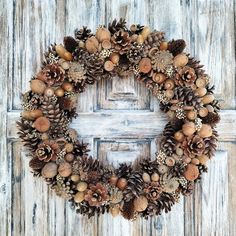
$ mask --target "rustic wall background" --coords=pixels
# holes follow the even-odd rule
[[[174,236],[207,235],[231,236],[236,235],[236,183],[236,126],[235,93],[235,2],[231,0],[96,0],[0,0],[0,76],[0,138],[1,142],[0,155],[0,235],[27,235],[48,235],[52,236],[71,235],[127,236],[152,235]],[[28,80],[40,67],[43,52],[50,43],[63,41],[63,35],[72,35],[75,28],[87,25],[94,31],[99,24],[106,24],[115,18],[125,17],[128,23],[141,23],[166,32],[168,38],[185,38],[188,45],[187,50],[201,60],[216,86],[217,97],[223,99],[222,121],[219,126],[220,142],[216,156],[209,166],[209,172],[197,188],[193,196],[183,199],[174,207],[172,212],[148,221],[138,220],[132,223],[118,217],[114,219],[107,215],[89,220],[75,214],[64,201],[48,190],[46,185],[41,179],[33,179],[28,167],[26,154],[17,138],[15,123],[21,112],[20,94],[29,88]],[[132,79],[121,81],[117,78],[112,81],[102,81],[87,90],[80,99],[78,107],[81,116],[72,124],[91,146],[91,153],[111,162],[116,162],[133,160],[141,154],[155,154],[154,136],[161,133],[166,118],[158,111],[157,100],[153,99],[142,85]]]

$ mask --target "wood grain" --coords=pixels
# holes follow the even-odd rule
[[[1,139],[0,158],[0,235],[44,235],[69,236],[78,235],[115,236],[128,235],[139,236],[143,235],[164,236],[215,235],[219,236],[236,235],[235,219],[236,215],[236,163],[235,154],[236,150],[235,71],[235,2],[224,0],[98,0],[31,0],[13,1],[1,0],[0,5],[0,50],[1,73],[0,88],[0,135]],[[180,203],[174,206],[171,212],[149,220],[138,219],[134,222],[128,222],[120,217],[114,218],[107,214],[99,218],[87,219],[74,213],[68,204],[54,194],[41,179],[32,178],[28,165],[27,155],[17,137],[15,123],[21,112],[21,93],[29,89],[28,80],[39,70],[43,51],[53,42],[62,42],[64,35],[73,35],[74,29],[86,25],[94,31],[98,25],[106,25],[115,18],[126,17],[128,24],[135,23],[147,24],[154,29],[165,31],[168,38],[184,38],[187,43],[187,50],[202,61],[216,86],[216,96],[223,99],[222,121],[219,126],[220,142],[216,155],[209,165],[209,173],[203,177],[202,183],[197,185],[193,196],[186,198],[181,198]],[[79,118],[72,123],[72,127],[76,128],[82,138],[90,144],[91,154],[100,159],[116,165],[120,162],[133,161],[141,156],[149,155],[153,156],[156,150],[155,137],[160,135],[166,122],[165,116],[161,113],[157,102],[142,85],[132,78],[125,80],[115,78],[111,81],[103,80],[88,88],[79,98],[78,106]]]

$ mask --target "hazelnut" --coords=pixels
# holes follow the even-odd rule
[[[34,79],[30,81],[30,87],[32,91],[32,92],[40,94],[43,94],[47,86],[46,85],[43,81],[36,79]]]
[[[78,182],[80,180],[80,176],[78,175],[71,175],[71,177],[70,177],[73,182]]]
[[[71,175],[72,171],[72,167],[71,164],[70,164],[66,162],[62,163],[59,165],[58,171],[59,173],[62,177],[67,177]]]
[[[134,207],[135,211],[140,212],[145,211],[148,205],[148,201],[146,197],[142,196],[139,197],[135,199],[133,205],[134,203]]]
[[[55,91],[55,95],[58,97],[63,97],[64,95],[64,90],[61,88],[57,88]]]
[[[188,58],[186,54],[182,53],[180,55],[179,53],[176,57],[175,55],[173,62],[174,66],[178,67],[182,67],[186,65],[188,62]]]
[[[73,85],[72,84],[68,82],[64,82],[62,85],[62,89],[63,89],[68,92],[74,91],[73,90]]]
[[[114,63],[113,65],[112,61],[109,61],[109,60],[104,63],[104,68],[105,70],[110,72],[111,71],[114,69]]]
[[[198,133],[200,137],[205,138],[213,136],[212,135],[212,129],[210,125],[206,124],[202,124],[202,126],[199,132]]]
[[[184,176],[187,180],[192,181],[193,181],[198,178],[199,174],[199,170],[197,166],[192,164],[188,164],[186,169],[184,173]]]
[[[157,182],[158,181],[160,177],[157,173],[153,173],[151,176],[151,180],[155,182]]]
[[[142,176],[143,181],[147,183],[151,181],[150,175],[147,173],[143,173]]]
[[[46,164],[43,168],[41,172],[42,176],[45,178],[52,178],[56,176],[58,171],[57,172],[58,167],[56,163],[52,162],[50,162]]]
[[[81,192],[83,192],[88,188],[88,184],[85,182],[82,181],[78,183],[77,186],[77,190]]]

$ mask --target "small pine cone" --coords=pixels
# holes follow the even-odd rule
[[[22,140],[25,146],[31,150],[34,151],[36,150],[38,145],[41,141],[40,135],[38,131],[32,127],[32,122],[27,120],[22,119],[16,122],[19,130],[17,133]]]
[[[79,48],[77,47],[73,53],[72,55],[73,55],[74,60],[79,62],[79,63],[83,64],[85,60],[86,61],[89,60],[89,59],[91,56],[87,50],[83,48]]]
[[[131,45],[131,38],[129,37],[129,33],[122,30],[121,30],[117,32],[112,36],[111,41],[115,50],[120,54],[124,54],[130,49]]]
[[[100,169],[100,164],[98,160],[91,158],[93,157],[89,157],[86,155],[84,156],[83,156],[76,161],[75,162],[74,164],[75,166],[77,161],[77,163],[79,167],[79,169],[83,170],[84,172],[91,171],[102,171],[101,167]]]
[[[29,164],[30,168],[32,168],[34,170],[41,170],[44,166],[46,163],[45,162],[38,159],[38,158],[34,158],[30,160]]]
[[[84,82],[82,81],[86,80],[86,71],[83,65],[76,62],[72,62],[70,65],[70,67],[67,73],[68,80],[71,82],[76,84],[79,83]]]
[[[70,110],[66,110],[65,109],[64,114],[67,120],[70,120],[68,121],[72,122],[72,120],[76,118],[78,115],[77,110],[76,112],[76,107],[71,108]]]
[[[189,58],[187,65],[188,66],[194,69],[196,74],[197,74],[197,77],[199,77],[203,75],[204,75],[205,70],[201,69],[203,68],[203,65],[200,65],[200,61],[196,60],[196,59],[192,57],[191,58],[188,54]]]
[[[74,146],[73,153],[76,157],[77,157],[87,156],[87,154],[90,150],[88,148],[88,144],[86,143],[81,142],[78,140],[72,145]]]
[[[132,170],[132,169],[131,165],[125,163],[121,163],[123,164],[120,164],[119,168],[116,170],[116,174],[118,178],[124,178],[128,179],[131,174]]]
[[[143,46],[141,44],[133,43],[133,44],[127,53],[127,57],[131,63],[133,63],[137,64],[141,59],[143,55]]]
[[[78,45],[78,43],[73,37],[69,36],[65,37],[64,38],[64,46],[66,50],[72,53],[73,53]]]
[[[183,176],[183,174],[186,168],[186,164],[181,161],[182,162],[176,162],[175,164],[170,170],[171,175],[174,177],[181,178],[179,177]]]
[[[76,29],[74,33],[75,34],[75,38],[78,40],[86,41],[87,39],[93,35],[91,32],[92,31],[85,26],[84,26],[80,29]]]
[[[166,104],[165,102],[165,104],[161,103],[159,105],[160,110],[166,113],[170,110],[171,104],[170,103]]]
[[[43,103],[44,97],[43,95],[37,94],[31,91],[29,91],[25,93],[22,96],[22,105],[23,109],[29,111],[33,110],[38,109],[41,104]]]
[[[168,138],[166,138],[161,141],[161,148],[164,153],[168,156],[170,156],[174,153],[176,146],[176,142],[174,138],[170,137]]]
[[[126,219],[129,220],[133,220],[135,217],[135,213],[133,200],[131,200],[127,202],[124,202],[121,212],[122,212],[122,216]]]
[[[218,113],[213,112],[209,112],[207,116],[202,118],[202,123],[207,124],[209,124],[214,127],[218,122],[219,124],[220,118],[220,117]]]
[[[48,52],[47,50],[44,54],[44,61],[42,63],[45,67],[48,64],[53,64],[58,62],[59,58],[58,54],[57,53],[55,48],[56,44],[51,44],[48,48]]]
[[[134,24],[132,26],[131,24],[130,30],[132,33],[133,34],[140,34],[142,31],[144,27],[143,25],[137,24],[138,25]]]
[[[186,46],[186,44],[184,40],[182,39],[175,40],[173,39],[172,41],[168,42],[168,49],[173,55],[174,56],[175,56],[183,52]]]
[[[187,188],[180,187],[181,191],[181,193],[185,196],[187,196],[192,194],[194,189],[194,182],[188,182],[187,186],[185,187]]]
[[[112,22],[108,24],[108,30],[112,33],[110,34],[115,34],[117,32],[121,30],[125,31],[127,30],[126,26],[126,22],[125,19],[121,18],[120,19],[118,22],[116,19]]]
[[[140,163],[141,170],[144,172],[149,173],[147,174],[151,175],[156,172],[157,172],[158,167],[158,163],[157,165],[156,161],[152,161],[149,159],[145,160]]]
[[[217,147],[218,135],[216,130],[213,130],[213,135],[210,137],[204,139],[205,145],[205,149],[204,154],[208,155],[211,158],[214,154],[216,150]]]
[[[174,205],[175,201],[175,199],[172,194],[166,193],[162,193],[159,199],[158,198],[157,206],[158,206],[160,210],[159,215],[161,211],[164,210],[165,212],[166,213],[170,211],[172,206]]]
[[[208,172],[208,167],[202,164],[199,164],[198,166],[199,172],[199,177],[202,173],[206,172],[204,173]]]
[[[168,122],[165,127],[163,132],[163,136],[167,137],[170,138],[168,137],[173,137],[175,132],[176,132],[176,130],[172,123],[170,122]]]

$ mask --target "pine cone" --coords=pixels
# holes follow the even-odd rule
[[[81,142],[78,140],[72,145],[74,146],[73,153],[76,157],[80,157],[88,155],[87,154],[90,150],[88,148],[88,144],[86,143]]]
[[[25,146],[31,150],[31,151],[35,151],[36,150],[38,145],[41,141],[40,134],[37,130],[32,127],[32,122],[27,120],[22,119],[16,122],[19,130],[20,131],[16,133],[20,136],[19,137],[23,140],[24,146]]]
[[[152,174],[157,172],[158,166],[158,164],[154,161],[150,161],[152,160],[148,159],[146,160],[145,160],[140,163],[140,167],[142,171],[148,173],[149,175],[153,175]]]
[[[39,108],[39,107],[42,103],[44,99],[44,98],[41,94],[37,94],[35,93],[30,90],[30,91],[27,92],[22,95],[22,106],[24,110],[31,111]]]
[[[168,49],[173,55],[174,56],[175,56],[183,52],[186,46],[186,44],[184,40],[182,39],[175,40],[173,39],[172,41],[168,42]]]
[[[209,112],[207,116],[202,118],[202,123],[207,124],[209,124],[214,127],[218,122],[219,124],[220,118],[220,117],[218,113],[213,112]]]
[[[169,137],[173,137],[175,132],[176,132],[175,126],[172,126],[174,125],[170,122],[168,122],[165,127],[162,135],[169,138]]]
[[[81,83],[85,80],[86,80],[86,71],[83,65],[78,63],[79,62],[72,62],[70,65],[70,67],[67,73],[68,80],[74,84]]]
[[[111,34],[115,34],[116,32],[121,31],[119,30],[125,31],[127,30],[126,26],[126,22],[125,19],[121,18],[120,19],[118,22],[116,19],[112,21],[114,22],[110,23],[109,22],[108,29],[111,33]]]
[[[131,45],[131,38],[129,37],[129,33],[122,30],[121,30],[117,32],[112,36],[111,41],[113,44],[114,49],[121,55],[125,53],[130,49]]]
[[[180,187],[181,191],[181,192],[184,196],[188,196],[192,194],[194,189],[194,182],[188,182],[187,186],[185,187],[187,188]]]
[[[82,27],[82,28],[78,30],[77,28],[74,33],[75,34],[75,38],[78,40],[86,41],[89,37],[93,36],[93,34],[92,34],[90,29],[89,29],[85,26]]]
[[[45,66],[49,64],[53,64],[58,62],[59,58],[59,57],[55,49],[56,44],[51,44],[48,48],[48,52],[47,50],[44,54],[44,61],[41,63]]]
[[[77,61],[82,64],[85,63],[83,62],[89,60],[91,56],[89,52],[84,48],[79,48],[77,47],[73,53],[72,56],[73,54],[73,58],[76,62]]]
[[[34,158],[30,160],[29,164],[30,168],[32,168],[34,170],[41,170],[44,166],[46,163],[45,162],[38,159],[38,158]]]
[[[161,187],[159,182],[148,182],[150,183],[145,183],[144,190],[143,190],[147,199],[153,202],[155,202],[159,198],[162,191],[162,187]]]
[[[170,138],[165,138],[162,140],[160,145],[162,150],[167,156],[171,156],[174,152],[176,148],[176,142],[174,138],[172,137],[168,137]]]
[[[141,59],[143,55],[143,46],[139,44],[135,43],[133,43],[131,47],[127,53],[127,57],[131,63],[138,64],[138,63]]]
[[[132,169],[131,165],[127,165],[126,163],[122,163],[122,165],[121,163],[118,169],[117,169],[115,174],[116,174],[118,178],[124,178],[128,179],[131,174],[132,170]]]
[[[195,73],[194,69],[188,66],[184,66],[184,67],[179,69],[176,74],[174,80],[176,85],[184,86],[187,87],[191,87],[194,83],[197,77]]]
[[[130,30],[132,34],[140,34],[142,31],[144,27],[143,25],[137,24],[133,24],[132,26],[131,24]]]
[[[64,113],[65,117],[71,122],[73,121],[71,120],[75,118],[79,115],[78,114],[76,110],[76,107],[74,107],[69,110],[65,110]]]
[[[188,66],[194,69],[197,76],[198,77],[202,76],[203,75],[204,75],[205,70],[201,69],[203,68],[203,65],[200,65],[200,61],[196,60],[194,57],[190,57],[188,54],[189,58],[189,60],[187,64],[187,66]]]
[[[170,169],[170,174],[174,177],[178,177],[179,179],[182,175],[183,177],[183,174],[186,168],[186,163],[185,165],[182,161],[180,162],[176,162],[174,166]]]
[[[73,53],[78,45],[77,41],[72,37],[70,36],[66,36],[68,37],[64,37],[64,46],[66,50],[72,53]]]
[[[214,154],[216,150],[217,147],[218,135],[216,130],[213,130],[213,135],[210,137],[204,139],[205,145],[205,149],[204,154],[208,155],[211,158]]]
[[[134,207],[133,200],[126,202],[125,201],[121,211],[122,213],[122,215],[125,219],[130,220],[134,219],[135,217],[135,212]]]

